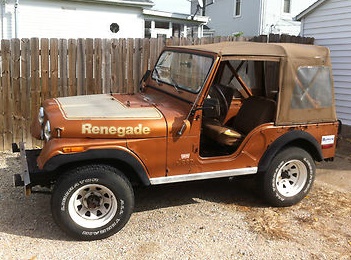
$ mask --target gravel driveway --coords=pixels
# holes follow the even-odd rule
[[[297,205],[289,208],[273,208],[266,205],[255,194],[249,181],[244,179],[203,181],[184,184],[168,185],[141,189],[136,191],[136,209],[129,222],[119,233],[105,240],[88,242],[71,241],[54,223],[50,211],[50,196],[46,194],[35,194],[25,199],[22,188],[13,188],[11,176],[19,171],[19,158],[9,152],[0,153],[0,200],[1,208],[0,231],[0,259],[216,259],[351,259],[351,157],[347,155],[338,155],[333,163],[324,163],[318,164],[317,178],[314,186],[307,198]]]

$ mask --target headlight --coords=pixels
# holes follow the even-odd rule
[[[38,116],[38,120],[41,126],[42,124],[43,126],[44,120],[44,109],[45,108],[41,107],[40,106]]]
[[[51,137],[51,128],[50,123],[51,122],[47,121],[44,127],[44,136],[46,141],[49,141]]]

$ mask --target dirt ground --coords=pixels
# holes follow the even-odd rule
[[[298,205],[285,208],[275,208],[267,206],[256,194],[249,181],[240,178],[231,180],[214,180],[146,188],[137,190],[135,211],[126,227],[115,235],[105,240],[88,242],[72,241],[54,224],[50,211],[50,196],[46,194],[34,194],[28,198],[23,197],[23,189],[12,187],[12,175],[19,171],[19,158],[9,152],[0,153],[0,203],[1,207],[0,228],[0,259],[168,259],[329,259],[351,259],[351,131],[346,131],[340,141],[335,161],[318,163],[316,181],[311,193]]]

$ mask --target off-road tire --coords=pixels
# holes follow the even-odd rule
[[[296,204],[302,200],[309,192],[313,184],[316,170],[315,163],[310,154],[301,148],[294,147],[290,147],[278,153],[273,159],[268,169],[263,176],[263,195],[268,203],[273,206],[284,207]]]
[[[79,240],[96,240],[106,238],[118,232],[128,221],[133,211],[134,205],[134,195],[132,187],[127,178],[118,170],[110,166],[109,165],[88,165],[79,167],[64,174],[57,182],[54,188],[51,200],[51,209],[54,220],[61,229],[70,236]]]

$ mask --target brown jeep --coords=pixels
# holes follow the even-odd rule
[[[70,236],[83,240],[104,239],[119,231],[128,221],[133,211],[134,201],[133,187],[139,184],[143,186],[246,175],[255,175],[267,202],[274,206],[290,206],[302,200],[310,190],[315,177],[315,161],[332,160],[335,154],[339,123],[336,117],[329,50],[325,47],[290,44],[272,44],[245,42],[225,42],[200,46],[168,47],[162,52],[152,71],[147,71],[140,83],[140,92],[136,94],[107,94],[65,97],[46,100],[40,109],[38,119],[33,122],[32,131],[33,136],[44,141],[43,149],[26,150],[22,142],[19,147],[14,144],[14,150],[20,150],[23,164],[23,174],[15,175],[15,186],[24,186],[27,194],[37,185],[52,188],[51,210],[54,220]]]

